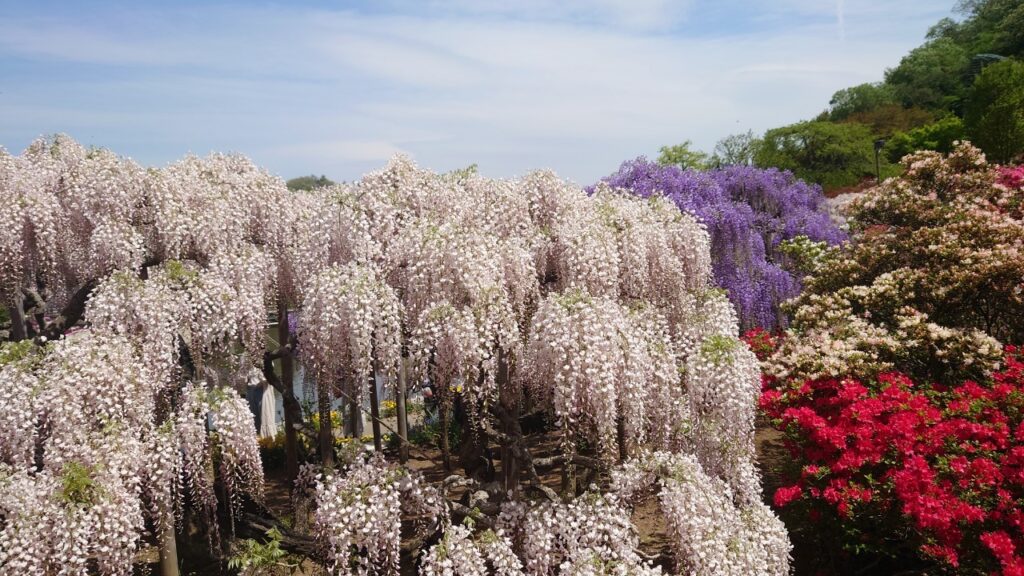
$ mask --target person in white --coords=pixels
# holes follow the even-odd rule
[[[267,382],[263,382],[263,392],[260,407],[260,419],[259,436],[262,438],[272,438],[277,434],[278,426],[276,419],[276,401],[274,389]]]

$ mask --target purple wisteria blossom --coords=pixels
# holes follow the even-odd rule
[[[680,209],[694,214],[704,222],[710,234],[714,274],[717,284],[726,290],[738,313],[743,330],[758,326],[770,329],[785,327],[787,322],[779,307],[782,302],[798,294],[801,288],[800,275],[788,270],[786,260],[779,250],[780,242],[802,235],[812,240],[838,244],[847,238],[828,217],[820,187],[803,182],[786,171],[737,166],[703,172],[659,165],[642,157],[622,164],[618,171],[603,180],[614,187],[626,189],[642,198],[660,193],[674,202]]]

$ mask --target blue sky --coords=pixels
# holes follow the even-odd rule
[[[705,151],[729,133],[762,130],[815,116],[838,88],[881,79],[884,70],[922,42],[928,27],[951,12],[953,0],[508,0],[386,0],[359,2],[149,2],[0,0],[0,145],[16,153],[40,135],[63,131],[84,143],[106,147],[149,165],[163,165],[190,152],[231,151],[243,153],[283,178],[312,173],[348,181],[382,165],[393,153],[404,152],[424,166],[443,171],[477,163],[484,175],[509,178],[543,166],[585,185],[614,170],[621,161],[641,155],[656,156],[659,146],[689,139]]]

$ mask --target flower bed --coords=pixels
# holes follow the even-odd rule
[[[1005,574],[1024,574],[1024,408],[1024,348],[1006,347],[1003,368],[987,382],[967,381],[955,386],[922,385],[897,372],[883,373],[872,381],[830,378],[793,384],[766,377],[761,407],[787,434],[786,443],[796,463],[788,483],[775,491],[773,502],[791,518],[820,523],[834,523],[843,529],[845,550],[893,556],[902,540],[913,546],[923,557],[960,570],[1001,571]]]

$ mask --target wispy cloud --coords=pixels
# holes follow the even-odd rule
[[[845,13],[845,0],[836,0],[836,15],[837,25],[839,30],[840,38],[845,41],[846,36]]]
[[[153,163],[167,162],[188,150],[226,149],[243,152],[285,176],[315,172],[350,180],[396,151],[408,152],[425,165],[444,170],[476,162],[488,175],[507,176],[546,166],[585,184],[614,169],[620,161],[687,138],[708,150],[720,136],[751,129],[758,131],[815,115],[837,88],[875,79],[916,43],[939,14],[931,0],[912,0],[894,5],[878,0],[861,0],[823,10],[822,0],[782,0],[770,3],[648,0],[550,1],[388,0],[371,8],[277,7],[221,4],[212,8],[144,6],[125,11],[101,4],[88,7],[89,17],[42,10],[0,8],[0,70],[6,81],[0,92],[0,144],[17,149],[40,133],[62,131]],[[836,38],[837,21],[846,39]]]

